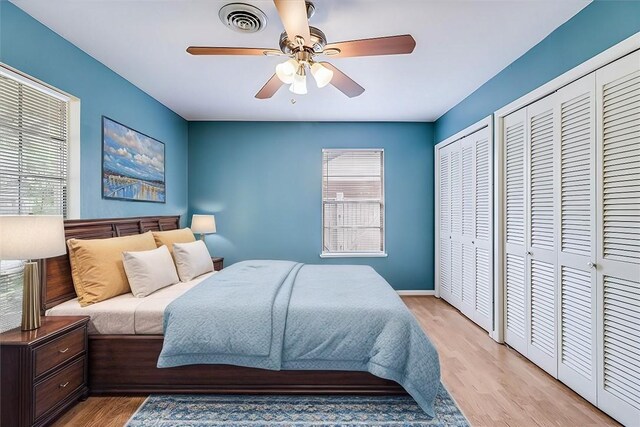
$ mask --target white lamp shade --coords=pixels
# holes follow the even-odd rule
[[[276,66],[276,74],[281,81],[286,84],[290,84],[293,82],[295,73],[298,68],[298,64],[296,60],[292,58]]]
[[[316,62],[311,67],[311,72],[313,76],[316,81],[318,87],[321,88],[329,84],[333,76],[333,71]]]
[[[9,260],[31,260],[48,258],[66,254],[66,246],[63,220],[62,216],[22,215],[24,216],[0,216],[0,259]]]
[[[293,82],[290,87],[290,91],[294,93],[295,94],[302,95],[307,94],[306,76],[304,74],[300,74],[296,73],[294,76]]]
[[[203,234],[216,233],[216,224],[214,215],[202,215],[194,214],[192,217],[191,229],[193,233]]]

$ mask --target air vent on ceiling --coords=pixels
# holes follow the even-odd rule
[[[261,10],[251,5],[242,3],[231,3],[222,7],[219,12],[219,17],[224,24],[229,28],[235,31],[245,33],[254,33],[262,30],[267,25],[267,17]]]

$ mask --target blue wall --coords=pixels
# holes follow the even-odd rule
[[[85,218],[114,217],[185,213],[187,208],[187,149],[188,127],[186,121],[132,84],[49,29],[9,2],[0,0],[0,61],[81,99],[81,216]],[[101,199],[101,118],[103,114],[165,143],[167,204],[105,200]]]
[[[253,258],[288,259],[309,263],[354,263],[371,265],[397,289],[433,289],[433,145],[432,123],[307,123],[285,122],[189,122],[189,213],[215,213],[218,233],[206,237],[212,254],[225,257],[225,264]],[[321,259],[321,148],[385,148],[386,241],[387,258]]]
[[[632,35],[640,30],[640,0],[624,1],[603,1],[597,0],[589,5],[514,62],[437,120],[435,128],[435,142],[439,142],[485,117],[502,107]]]

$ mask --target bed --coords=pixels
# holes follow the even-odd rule
[[[125,321],[117,322],[119,330],[110,329],[109,313],[102,315],[96,304],[92,316],[93,329],[89,339],[89,386],[92,394],[121,394],[163,392],[212,393],[342,393],[395,394],[406,393],[396,382],[360,371],[363,367],[346,365],[325,371],[316,361],[308,366],[297,359],[280,365],[285,371],[254,363],[248,365],[268,368],[246,367],[224,364],[225,358],[208,360],[201,362],[191,360],[189,364],[169,362],[162,368],[157,368],[164,341],[171,338],[171,328],[165,329],[169,334],[165,337],[158,325],[161,314],[169,304],[172,309],[177,301],[184,301],[188,290],[194,288],[197,283],[184,283],[164,292],[159,291],[154,301],[137,307]],[[179,216],[98,220],[72,220],[65,223],[66,238],[105,238],[142,233],[151,230],[169,230],[179,228]],[[70,313],[75,295],[71,279],[69,261],[66,256],[48,259],[42,266],[42,308],[50,315]],[[111,299],[110,303],[120,307],[139,304],[134,297],[123,296]],[[223,271],[211,277],[201,277],[203,281],[221,283],[233,273]],[[297,322],[303,326],[297,338],[309,335],[303,328],[313,317]],[[304,294],[312,291],[317,284],[311,278]],[[404,377],[387,374],[380,375],[403,382]],[[205,282],[187,295],[205,288]],[[295,310],[289,313],[289,323],[296,315]],[[291,270],[302,266],[291,262]],[[264,333],[273,335],[273,329],[265,329]],[[437,365],[437,356],[433,350],[433,362]],[[307,276],[316,270],[307,267]],[[243,268],[256,268],[256,263]],[[207,288],[216,291],[215,285]],[[400,300],[392,293],[390,297]]]

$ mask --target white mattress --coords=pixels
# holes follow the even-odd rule
[[[85,307],[81,307],[77,299],[69,300],[46,311],[46,316],[58,316],[79,315],[90,316],[88,327],[89,334],[109,334],[124,335],[128,334],[145,335],[154,335],[163,334],[163,322],[164,310],[171,302],[202,281],[216,273],[212,272],[198,277],[191,281],[178,283],[159,290],[144,298],[135,298],[131,292]]]

